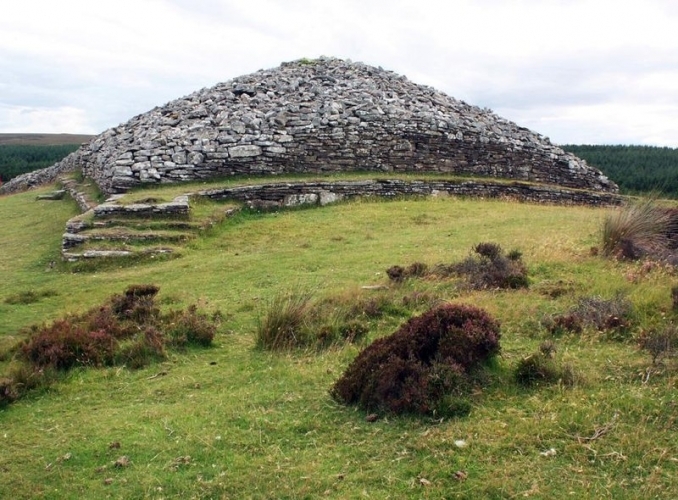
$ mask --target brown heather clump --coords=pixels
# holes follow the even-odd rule
[[[127,288],[124,294],[112,296],[107,302],[80,315],[68,315],[49,324],[35,325],[28,330],[28,338],[16,350],[18,367],[0,381],[0,404],[8,404],[21,397],[31,389],[49,384],[54,377],[44,375],[69,370],[75,367],[95,367],[115,365],[123,365],[135,369],[164,358],[166,348],[183,348],[191,345],[206,347],[210,345],[216,332],[216,318],[205,315],[192,306],[183,311],[171,311],[163,315],[155,304],[155,297],[159,289],[154,285],[134,285]]]
[[[335,400],[344,404],[354,404],[367,411],[382,411],[395,414],[407,413],[445,415],[468,409],[463,403],[463,397],[473,385],[469,374],[500,352],[500,325],[484,311],[469,305],[455,304],[446,304],[430,310],[420,316],[411,319],[392,335],[377,340],[360,353],[330,391]]]

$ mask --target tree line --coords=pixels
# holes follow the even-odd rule
[[[76,144],[67,144],[65,145],[0,145],[0,181],[4,183],[21,174],[48,167],[61,160],[80,146]]]
[[[646,146],[600,145],[566,145],[561,148],[585,160],[590,165],[599,169],[619,186],[622,193],[633,194],[652,192],[657,192],[670,197],[678,198],[678,148]]]

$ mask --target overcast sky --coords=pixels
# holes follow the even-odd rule
[[[644,144],[678,147],[678,0],[257,0],[3,0],[0,15],[0,132],[86,133],[97,134],[168,101],[223,81],[303,57],[334,56],[384,67],[474,105],[491,108],[500,115],[547,136],[557,144]]]

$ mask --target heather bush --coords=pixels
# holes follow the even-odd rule
[[[473,251],[477,254],[488,259],[493,260],[498,258],[504,253],[500,245],[492,242],[485,242],[477,244],[473,247]]]
[[[397,265],[391,267],[386,270],[386,273],[390,280],[394,282],[401,282],[408,278],[421,277],[425,276],[429,274],[429,269],[427,264],[420,262],[414,262],[406,268]]]
[[[382,411],[398,414],[407,413],[438,414],[442,411],[463,407],[452,403],[450,398],[461,397],[467,392],[470,385],[469,374],[498,353],[500,335],[499,324],[484,311],[471,306],[456,304],[446,304],[430,310],[420,316],[411,319],[392,335],[378,339],[361,352],[331,389],[332,396],[338,401],[345,404],[355,404],[368,411]]]
[[[396,282],[402,282],[407,277],[405,268],[401,266],[396,265],[391,267],[386,270],[386,273],[390,280]]]
[[[116,338],[105,330],[89,331],[78,322],[71,319],[62,319],[40,329],[38,333],[22,346],[22,351],[26,359],[33,365],[39,368],[47,367],[59,370],[67,370],[75,366],[100,366],[107,365],[112,363],[116,345]]]
[[[154,299],[160,288],[154,285],[130,285],[122,295],[114,295],[110,300],[111,307],[114,314],[121,320],[130,320],[139,323],[145,323],[150,322],[159,316],[159,310],[155,305]]]
[[[167,325],[165,331],[169,339],[170,344],[176,347],[197,346],[206,347],[210,346],[216,333],[217,328],[214,317],[210,318],[206,313],[200,313],[195,305],[190,305],[185,311],[172,311],[163,317],[163,324]]]
[[[576,333],[582,332],[584,328],[591,328],[603,332],[607,332],[623,336],[629,329],[632,323],[633,305],[628,299],[619,294],[609,300],[598,296],[581,298],[575,306],[565,313],[546,317],[541,322],[551,334],[557,334],[569,332]]]
[[[522,261],[522,257],[519,251],[515,250],[510,252],[510,256],[505,256],[503,251],[499,245],[494,243],[480,243],[473,248],[475,255],[471,255],[459,263],[451,266],[447,271],[466,278],[468,285],[474,289],[510,289],[527,288],[529,284],[526,267]]]
[[[640,348],[645,351],[651,356],[653,365],[668,357],[675,355],[678,350],[678,329],[674,324],[670,324],[658,329],[643,330],[638,337],[637,341]]]
[[[21,366],[0,381],[0,404],[6,404],[20,397],[33,386],[33,382],[45,380],[45,373],[62,372],[77,366],[94,367],[113,365],[124,365],[130,368],[140,368],[154,361],[164,359],[166,347],[184,347],[190,345],[209,346],[215,336],[217,316],[211,318],[191,306],[186,311],[173,311],[163,315],[155,305],[154,299],[159,289],[154,285],[132,285],[121,295],[114,295],[103,305],[79,315],[68,315],[49,324],[31,326],[27,331],[28,337],[16,350]]]

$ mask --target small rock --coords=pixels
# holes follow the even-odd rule
[[[377,421],[379,417],[378,414],[373,413],[366,416],[366,421],[369,422],[373,422]]]

